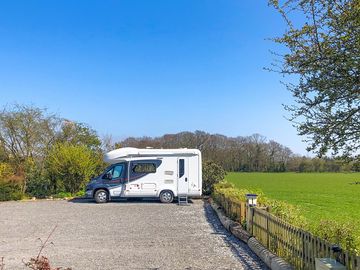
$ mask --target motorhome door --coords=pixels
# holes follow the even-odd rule
[[[188,165],[189,159],[185,157],[183,158],[179,158],[178,161],[178,195],[187,195],[189,190],[189,184],[188,173],[189,163]]]

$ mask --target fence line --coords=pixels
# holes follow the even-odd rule
[[[286,260],[297,269],[306,270],[315,270],[315,258],[331,258],[336,259],[346,266],[350,270],[360,270],[360,257],[347,251],[342,251],[334,253],[332,244],[311,234],[311,233],[291,225],[263,209],[257,207],[248,209],[245,202],[235,201],[228,198],[224,194],[215,193],[214,198],[222,207],[226,215],[244,225],[249,232],[264,246],[272,252]]]

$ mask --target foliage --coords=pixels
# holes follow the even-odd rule
[[[38,175],[34,177],[32,177],[28,180],[26,194],[32,197],[40,198],[44,198],[51,195],[52,193],[51,183],[49,179],[43,175]]]
[[[84,189],[81,190],[74,194],[75,197],[84,197],[86,194]]]
[[[23,105],[16,105],[9,107],[5,107],[0,113],[0,181],[4,182],[2,186],[2,198],[14,199],[20,197],[18,192],[41,198],[62,191],[74,193],[78,192],[92,175],[103,169],[104,165],[102,161],[101,142],[95,131],[85,124],[62,119],[52,114],[47,113],[46,109]],[[58,149],[61,156],[57,156]]]
[[[3,179],[3,180],[9,178],[13,173],[13,169],[11,165],[7,163],[3,162],[0,162],[0,180]]]
[[[360,253],[360,237],[356,235],[354,228],[354,224],[347,221],[343,222],[332,220],[321,220],[318,225],[313,228],[312,230],[314,233],[316,235],[323,239],[324,239],[331,243],[337,244],[346,250],[353,251],[358,254]]]
[[[0,201],[17,200],[21,200],[23,196],[22,192],[20,192],[20,190],[19,186],[15,184],[10,182],[6,182],[2,180],[0,180]]]
[[[47,172],[55,188],[54,190],[63,190],[66,192],[75,193],[84,188],[85,184],[91,177],[97,173],[97,169],[102,166],[102,161],[98,159],[98,155],[84,145],[73,145],[66,143],[58,143],[50,151],[46,161]]]
[[[258,202],[259,206],[263,206],[268,207],[269,212],[289,223],[302,228],[306,228],[307,224],[304,217],[300,214],[300,210],[295,206],[290,204],[283,201],[279,201],[270,199],[265,196],[263,192],[259,189],[236,188],[234,184],[224,181],[214,185],[214,194],[215,198],[219,193],[223,195],[227,198],[233,201],[241,201],[246,202],[246,194],[258,194]]]
[[[47,114],[45,109],[42,109],[31,106],[21,105],[16,105],[9,109],[3,109],[0,113],[0,142],[9,160],[12,160],[17,166],[21,162],[30,157],[32,158],[41,157],[48,148],[52,140],[55,138],[56,128],[59,123],[59,120],[55,115]]]
[[[61,130],[56,138],[56,142],[61,143],[68,143],[74,145],[83,145],[91,149],[95,150],[100,148],[101,142],[95,130],[92,129],[87,125],[83,123],[80,123],[67,120],[63,120],[61,127]]]
[[[293,205],[284,201],[281,201],[267,198],[263,196],[262,197],[261,204],[268,207],[268,211],[276,216],[289,223],[300,228],[307,228],[308,224],[306,218],[302,215],[301,210],[300,208]]]
[[[288,48],[288,52],[281,56],[282,61],[280,65],[276,65],[274,69],[284,75],[291,75],[292,83],[285,84],[295,99],[296,105],[285,106],[292,114],[291,119],[296,126],[300,135],[305,135],[310,143],[308,149],[317,152],[320,156],[332,150],[333,154],[343,154],[347,156],[358,153],[360,146],[360,83],[359,78],[360,42],[360,0],[333,0],[329,1],[319,0],[288,0],[284,1],[270,0],[270,4],[276,8],[284,18],[287,25],[286,32],[280,37],[274,39],[274,41]],[[304,22],[297,26],[294,20],[299,21],[299,16]]]
[[[220,165],[212,161],[204,161],[202,165],[202,170],[203,188],[203,192],[206,196],[212,193],[214,184],[215,184],[223,180],[226,174],[226,173]]]
[[[72,193],[68,192],[59,192],[54,195],[52,196],[55,198],[61,198],[59,199],[69,198],[73,197]]]
[[[27,158],[24,163],[25,176],[27,185],[26,186],[26,194],[32,197],[43,198],[44,198],[52,193],[51,184],[49,179],[46,175],[44,171],[33,159],[29,158]]]
[[[3,109],[0,113],[0,142],[1,148],[8,161],[11,162],[16,173],[20,175],[24,174],[25,162],[29,159],[40,163],[43,159],[46,153],[55,137],[56,132],[59,124],[59,119],[55,116],[47,113],[45,109],[42,109],[31,106],[20,105],[16,105],[9,109]],[[21,191],[24,193],[26,189],[27,182],[27,178],[24,176],[21,186]]]

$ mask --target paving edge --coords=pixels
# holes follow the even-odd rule
[[[273,270],[293,270],[294,268],[288,263],[283,259],[277,256],[264,247],[256,238],[252,236],[242,227],[240,223],[233,221],[225,215],[220,206],[216,204],[213,200],[210,200],[210,204],[214,211],[216,212],[219,219],[223,226],[237,238],[246,243],[249,247],[268,267]]]

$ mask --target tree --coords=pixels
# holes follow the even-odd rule
[[[63,118],[61,126],[61,130],[58,135],[56,141],[64,143],[67,142],[74,145],[84,145],[91,149],[99,149],[101,145],[101,142],[95,130],[94,130],[84,123],[80,123],[64,119]]]
[[[204,161],[202,165],[202,169],[203,187],[203,193],[207,195],[211,194],[213,192],[213,188],[214,184],[221,182],[225,177],[226,173],[220,165],[212,161]]]
[[[36,107],[24,105],[14,105],[13,107],[3,109],[0,113],[0,150],[3,159],[11,163],[15,169],[15,173],[23,176],[25,172],[25,165],[28,161],[41,163],[46,153],[55,139],[60,122],[59,118],[52,114],[48,114],[45,109],[41,109]],[[26,191],[27,177],[25,176],[22,181],[22,192]]]
[[[295,82],[285,84],[292,94],[296,104],[284,106],[291,114],[290,119],[297,128],[299,135],[304,135],[309,143],[308,150],[316,152],[320,156],[328,152],[349,156],[357,153],[360,148],[360,17],[360,0],[287,0],[282,3],[277,0],[269,0],[270,4],[276,8],[284,18],[287,25],[287,30],[282,36],[274,39],[274,41],[287,47],[288,53],[281,55],[280,64],[274,64],[274,70],[291,77]],[[294,17],[302,17],[302,23],[295,22]]]
[[[93,151],[84,145],[72,145],[68,143],[58,143],[53,147],[49,153],[46,161],[47,173],[52,182],[54,192],[64,191],[68,192],[75,193],[84,187],[86,183],[93,175],[97,174],[99,169],[102,168],[102,161],[97,154],[98,153]]]
[[[111,135],[104,135],[101,141],[101,148],[104,153],[105,151],[105,153],[113,150],[117,148],[116,147],[115,144]],[[120,148],[120,145],[118,145],[118,148]]]
[[[59,118],[51,114],[47,114],[47,110],[25,105],[16,105],[9,109],[4,109],[0,114],[0,141],[2,150],[6,155],[8,159],[18,163],[23,162],[27,157],[36,158],[43,155],[55,138],[56,133],[56,129],[59,124]]]

